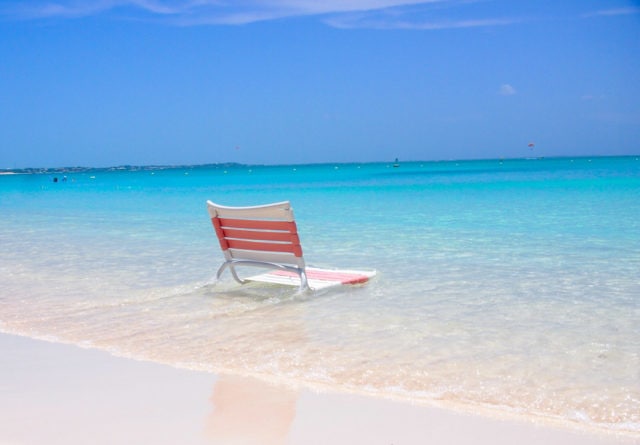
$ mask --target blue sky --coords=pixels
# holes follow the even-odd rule
[[[0,168],[214,163],[219,162],[265,163],[350,162],[514,157],[640,154],[640,1],[398,0],[242,0],[227,2],[216,0],[73,0],[21,1],[3,0],[0,4]]]

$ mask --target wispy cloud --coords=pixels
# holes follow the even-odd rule
[[[508,84],[504,84],[500,86],[499,90],[499,94],[505,96],[509,96],[514,95],[516,94],[516,90],[512,85]]]
[[[640,14],[640,7],[628,7],[626,8],[617,8],[602,10],[586,13],[581,16],[583,18],[597,17],[618,16],[627,15]]]
[[[332,0],[325,1],[311,0],[237,0],[232,2],[220,0],[62,0],[57,1],[7,2],[0,10],[6,15],[12,15],[25,18],[62,17],[79,17],[93,15],[109,11],[129,9],[152,15],[170,15],[178,19],[192,19],[196,21],[234,24],[290,17],[361,11],[369,11],[402,6],[432,3],[446,0],[348,0],[344,1]]]
[[[597,95],[591,94],[585,94],[581,96],[581,99],[584,101],[595,101],[602,100],[606,99],[606,95],[602,94]]]
[[[134,8],[140,11],[152,14],[181,14],[182,8],[151,0],[101,0],[85,1],[63,0],[55,2],[6,3],[0,9],[0,14],[17,18],[27,19],[50,18],[56,17],[65,18],[76,18],[97,15],[105,12],[122,8]]]
[[[411,17],[383,18],[377,18],[364,15],[351,15],[347,16],[343,15],[326,19],[325,23],[337,28],[350,29],[356,28],[379,29],[436,30],[500,26],[514,24],[520,20],[514,19],[485,19],[453,20],[425,21],[412,19]]]
[[[57,18],[77,18],[108,13],[118,13],[124,16],[132,16],[152,20],[161,20],[178,25],[237,25],[295,17],[318,16],[326,25],[341,28],[408,29],[430,30],[498,26],[515,23],[519,20],[508,18],[461,18],[460,13],[464,14],[464,9],[457,11],[456,18],[434,17],[433,6],[440,5],[464,6],[470,1],[450,0],[243,0],[229,1],[219,0],[54,0],[52,1],[14,2],[4,3],[0,8],[0,16],[28,19]]]

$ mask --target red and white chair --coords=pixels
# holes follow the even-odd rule
[[[358,284],[366,282],[375,275],[376,271],[320,269],[306,266],[292,208],[288,201],[258,206],[242,207],[234,207],[222,206],[207,200],[207,208],[225,258],[224,262],[217,271],[216,280],[228,268],[236,281],[243,284],[252,281],[299,286],[300,290],[316,290],[344,284]],[[239,277],[235,266],[254,266],[272,269],[269,272],[243,279]]]

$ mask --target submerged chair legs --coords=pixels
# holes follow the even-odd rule
[[[301,281],[299,292],[303,292],[309,290],[311,290],[308,284],[308,281],[306,273],[304,269],[301,269],[299,273]]]
[[[267,264],[275,269],[288,271],[296,273],[300,278],[300,282],[299,291],[301,292],[311,290],[308,281],[307,275],[305,270],[300,268],[290,267],[277,264],[263,263],[258,263],[257,265],[264,266]],[[236,262],[234,261],[225,261],[218,270],[216,274],[216,281],[217,283],[224,272],[228,267],[234,279],[241,284],[246,284],[249,280],[244,280],[239,277],[234,266]],[[239,261],[236,263],[246,263],[256,265],[253,261]]]
[[[240,279],[232,263],[230,262],[224,262],[220,267],[217,272],[216,275],[216,281],[219,281],[222,274],[226,268],[229,268],[231,273],[233,277],[237,282],[241,284],[245,284],[247,280],[244,280]]]

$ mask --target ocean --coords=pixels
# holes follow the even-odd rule
[[[381,163],[262,166],[225,165],[100,169],[0,175],[0,331],[106,350],[113,354],[221,374],[245,375],[287,385],[349,392],[447,406],[484,413],[505,413],[584,428],[640,435],[640,160],[638,156],[462,161]],[[293,289],[261,284],[238,286],[226,274],[221,283],[214,283],[215,273],[223,258],[205,208],[208,199],[223,205],[253,205],[290,200],[294,209],[307,264],[326,267],[376,269],[378,274],[370,283],[301,295]]]

